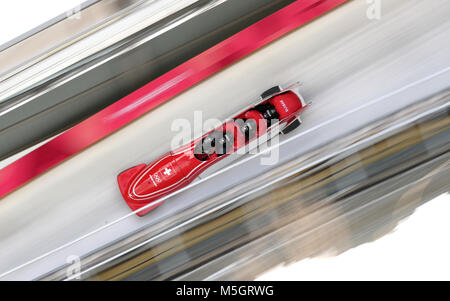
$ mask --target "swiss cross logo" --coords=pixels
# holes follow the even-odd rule
[[[168,176],[170,176],[172,172],[173,171],[169,168],[165,168],[164,172],[162,173]]]

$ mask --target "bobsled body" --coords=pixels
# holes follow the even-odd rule
[[[283,90],[278,86],[268,90],[262,94],[258,103],[238,114],[233,118],[227,121],[221,126],[207,133],[188,144],[177,149],[169,152],[160,158],[149,164],[141,164],[124,171],[118,175],[118,184],[123,197],[130,208],[135,211],[145,206],[147,207],[135,213],[140,217],[162,204],[161,198],[174,192],[188,185],[210,166],[247,145],[258,138],[271,132],[275,128],[284,133],[293,129],[300,125],[299,115],[307,106],[300,94],[290,88]]]

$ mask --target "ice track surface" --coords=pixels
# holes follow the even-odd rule
[[[139,163],[149,163],[170,149],[171,139],[176,133],[171,130],[171,121],[177,118],[185,118],[192,121],[196,110],[203,110],[203,119],[214,118],[223,119],[251,104],[261,92],[277,84],[287,84],[300,81],[303,96],[314,103],[303,115],[303,125],[291,134],[281,137],[280,158],[285,161],[354,130],[372,121],[446,88],[450,80],[450,4],[448,0],[419,1],[390,0],[382,2],[381,20],[369,20],[366,14],[367,6],[366,1],[355,0],[282,38],[189,90],[24,186],[0,200],[0,279],[33,279],[64,264],[69,255],[82,256],[129,233],[156,222],[164,222],[165,217],[258,174],[271,167],[261,166],[259,157],[244,157],[237,166],[223,170],[221,174],[210,177],[218,168],[211,171],[194,187],[169,199],[161,207],[141,219],[132,214],[120,195],[116,182],[116,174]]]

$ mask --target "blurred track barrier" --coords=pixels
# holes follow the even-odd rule
[[[367,126],[349,135],[275,168],[269,172],[235,187],[219,195],[170,218],[166,222],[140,231],[132,236],[82,260],[80,273],[73,278],[98,280],[203,279],[250,279],[278,264],[317,255],[331,248],[339,252],[374,239],[391,231],[400,220],[412,213],[417,206],[450,189],[450,116],[450,92],[446,91]],[[67,279],[65,268],[48,275],[45,279]]]
[[[197,55],[273,13],[294,2],[293,0],[143,0],[111,0],[92,3],[86,7],[80,7],[78,20],[63,14],[48,24],[11,45],[0,46],[0,160],[26,149],[73,126]]]

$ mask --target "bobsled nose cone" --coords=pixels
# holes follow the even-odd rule
[[[119,187],[120,190],[124,198],[127,202],[128,204],[129,197],[128,192],[130,183],[146,166],[146,164],[141,164],[134,167],[124,171],[118,175],[117,179]]]

